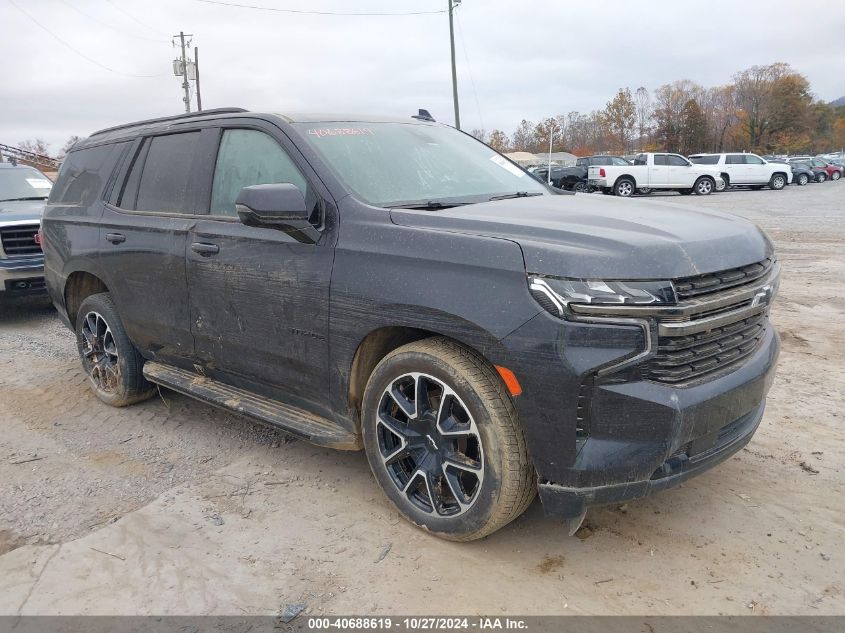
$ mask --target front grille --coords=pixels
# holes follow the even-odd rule
[[[761,341],[765,333],[766,313],[762,313],[707,331],[685,336],[662,336],[658,338],[657,354],[643,365],[644,377],[662,382],[677,383],[689,381],[717,371],[753,353]]]
[[[3,250],[7,256],[42,254],[41,246],[36,241],[36,235],[39,229],[39,224],[15,226],[0,228],[0,240]]]
[[[714,273],[710,273],[678,279],[673,281],[677,297],[681,300],[715,293],[746,284],[761,278],[768,274],[774,263],[770,257],[759,262],[745,266],[729,269]]]

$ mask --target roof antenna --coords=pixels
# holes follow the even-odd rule
[[[436,122],[432,115],[430,114],[428,110],[424,109],[419,109],[417,115],[412,115],[412,118],[424,121]]]

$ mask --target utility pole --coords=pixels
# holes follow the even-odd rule
[[[194,56],[196,89],[197,109],[198,111],[202,111],[201,95],[200,88],[200,74],[198,56],[198,47],[195,47],[194,51],[195,57]]]
[[[184,32],[180,32],[179,36],[181,45],[181,57],[179,61],[181,66],[180,71],[183,80],[182,85],[184,92],[183,100],[185,105],[185,113],[191,113],[190,102],[190,88],[188,76],[185,37]],[[192,37],[190,34],[188,37]]]
[[[451,52],[451,61],[452,83],[454,108],[455,128],[461,129],[458,95],[456,66],[455,43],[453,17],[453,10],[455,6],[459,5],[461,0],[447,0],[448,4],[449,25]]]

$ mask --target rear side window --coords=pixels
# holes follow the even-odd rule
[[[589,164],[589,160],[585,158],[578,158],[576,162],[576,166],[583,167],[588,166]]]
[[[230,129],[224,131],[219,150],[215,169],[211,200],[211,215],[236,215],[235,200],[243,187],[259,184],[291,183],[297,186],[307,200],[311,199],[309,188],[305,178],[278,142],[267,134],[256,130],[240,129]]]
[[[716,155],[710,155],[708,156],[694,156],[690,157],[690,161],[695,164],[712,165],[718,164],[720,156]]]
[[[727,155],[726,160],[726,164],[730,164],[737,165],[745,164],[745,156],[740,154],[741,155]]]
[[[646,165],[647,163],[647,156],[642,154],[641,154],[637,156],[636,157],[634,161],[634,165]]]
[[[153,137],[147,140],[136,157],[128,177],[120,203],[121,207],[132,210],[183,213],[191,213],[196,210],[189,208],[189,187],[192,162],[200,136],[199,132],[183,133]]]
[[[654,158],[654,165],[660,166],[664,166],[668,165],[668,163],[667,156],[665,155],[659,154],[661,155],[655,155]]]
[[[82,149],[70,152],[63,161],[57,180],[51,191],[49,203],[70,206],[88,206],[101,197],[116,164],[129,143],[123,142]]]

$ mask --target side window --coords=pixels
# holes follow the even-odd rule
[[[689,166],[689,162],[680,156],[674,155],[668,155],[667,157],[668,165],[673,166]]]
[[[56,182],[51,192],[49,202],[53,204],[88,206],[100,197],[114,167],[128,143],[124,142],[71,151],[64,160]]]
[[[576,166],[583,167],[589,166],[589,160],[585,158],[578,158],[576,162]]]
[[[731,154],[726,156],[726,164],[733,165],[738,165],[745,164],[745,156],[740,154]]]
[[[180,213],[191,213],[196,210],[189,208],[189,188],[192,163],[201,132],[187,132],[153,137],[147,140],[136,157],[126,182],[120,202],[121,207],[132,210]]]
[[[655,154],[654,157],[654,165],[659,166],[664,166],[668,165],[667,155],[661,154]]]
[[[639,154],[641,155],[637,155],[634,161],[634,165],[647,165],[647,156],[643,154]],[[655,161],[656,159],[658,157],[655,157]]]
[[[259,184],[291,183],[299,187],[308,202],[313,197],[305,178],[278,142],[264,132],[245,129],[230,129],[224,131],[219,150],[214,175],[210,211],[211,215],[236,215],[235,200],[243,187]]]
[[[747,154],[749,155],[745,155],[745,164],[759,165],[764,164],[764,161],[756,155]]]

